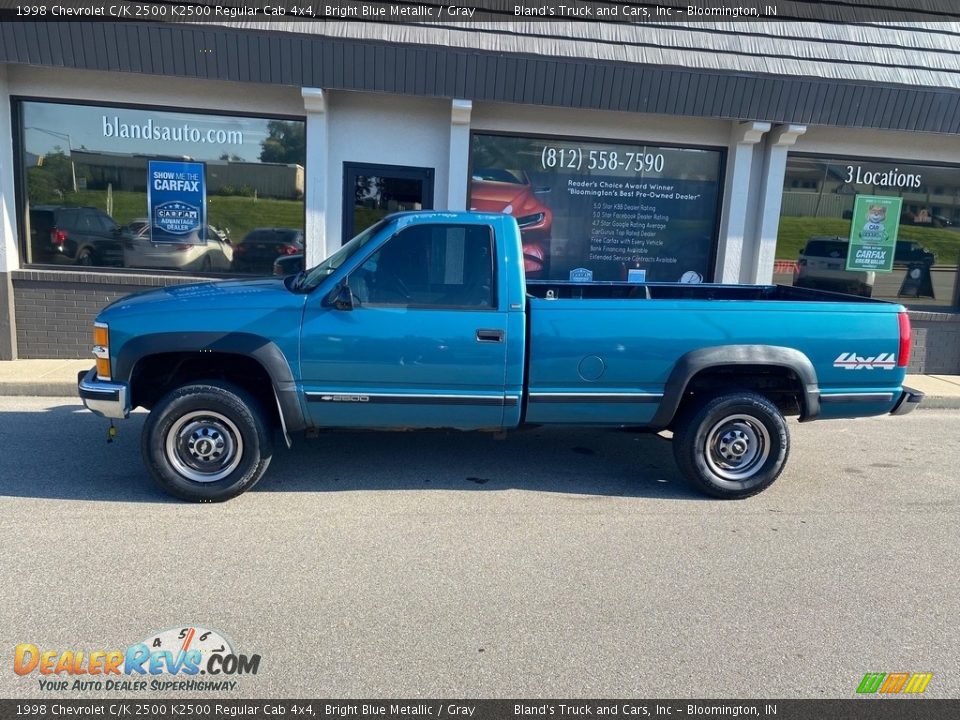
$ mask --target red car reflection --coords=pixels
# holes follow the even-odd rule
[[[470,195],[471,210],[486,212],[501,212],[511,214],[517,221],[520,228],[523,247],[525,272],[528,277],[536,278],[544,276],[549,257],[549,243],[553,218],[551,209],[536,197],[536,192],[547,192],[549,188],[535,189],[526,173],[502,169],[485,168],[473,170]]]

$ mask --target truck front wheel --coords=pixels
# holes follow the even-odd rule
[[[789,432],[782,414],[767,398],[755,393],[744,392],[714,397],[678,423],[673,440],[676,461],[683,474],[699,489],[709,495],[724,499],[742,499],[760,492],[772,484],[784,468],[789,451]]]
[[[145,464],[156,482],[165,491],[182,499],[200,502],[214,502],[227,500],[251,488],[266,471],[272,456],[271,432],[257,401],[241,389],[227,383],[211,381],[186,385],[172,390],[155,405],[145,423],[141,440],[141,448]]]

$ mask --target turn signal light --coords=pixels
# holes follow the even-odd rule
[[[101,346],[106,347],[109,345],[108,334],[108,328],[104,325],[95,325],[93,331],[93,344],[96,346]]]
[[[97,375],[100,379],[109,380],[111,377],[110,358],[96,358],[96,367]]]
[[[93,333],[94,346],[93,347],[93,354],[96,359],[96,369],[97,375],[100,379],[107,380],[111,380],[111,372],[109,346],[109,331],[107,325],[100,323],[95,323]]]

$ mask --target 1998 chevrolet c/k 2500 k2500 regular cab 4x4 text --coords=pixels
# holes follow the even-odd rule
[[[321,428],[448,428],[501,431],[527,424],[610,425],[674,431],[675,458],[684,474],[703,491],[721,498],[743,498],[769,487],[785,466],[789,443],[785,414],[805,420],[903,413],[915,408],[922,395],[902,387],[910,346],[908,314],[898,305],[818,291],[771,286],[526,283],[517,221],[504,214],[420,212],[389,216],[350,241],[318,267],[284,279],[227,280],[153,290],[123,298],[100,312],[94,327],[96,366],[79,379],[79,392],[88,408],[108,418],[123,418],[137,406],[151,410],[142,434],[142,453],[153,478],[170,493],[191,500],[224,500],[249,489],[262,475],[271,459],[274,436]]]

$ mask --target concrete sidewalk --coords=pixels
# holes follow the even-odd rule
[[[29,396],[76,397],[77,373],[93,366],[93,360],[66,360],[42,359],[34,360],[0,361],[0,396]],[[905,385],[925,393],[925,397],[920,409],[960,409],[960,375],[908,375]]]

